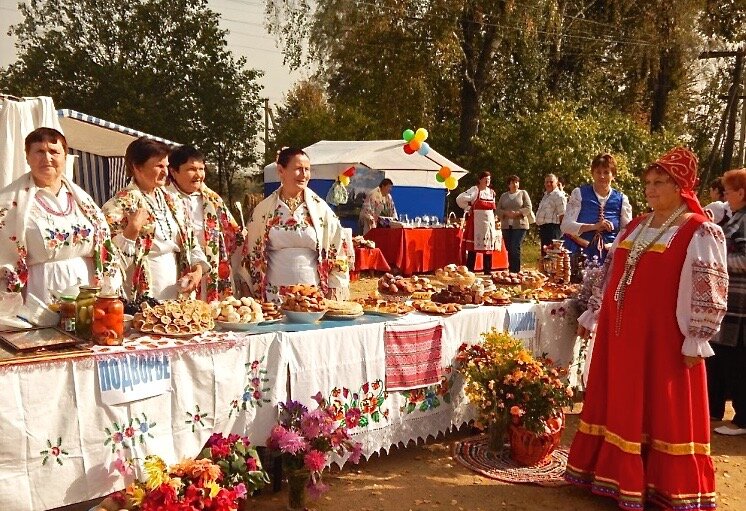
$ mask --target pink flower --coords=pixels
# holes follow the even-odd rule
[[[324,492],[328,491],[329,487],[320,481],[315,482],[310,479],[307,486],[307,490],[309,495],[311,499],[315,500],[319,498]]]
[[[346,424],[348,428],[354,428],[358,426],[361,416],[361,412],[359,408],[351,408],[346,412],[345,417]]]
[[[131,461],[123,457],[120,450],[117,450],[117,459],[114,460],[111,465],[111,471],[116,470],[120,475],[125,476],[130,476],[134,474],[133,465]]]
[[[253,457],[249,456],[246,460],[246,467],[248,471],[254,471],[258,470],[257,462],[256,461]]]
[[[300,434],[292,430],[288,431],[286,430],[285,434],[280,438],[278,440],[278,444],[281,451],[286,453],[295,454],[308,448],[308,443]]]
[[[357,442],[352,445],[350,458],[348,459],[354,464],[359,463],[362,453],[362,444],[359,442]]]
[[[245,484],[241,482],[233,488],[235,495],[236,498],[242,498],[246,497],[247,493],[247,490]]]
[[[313,472],[321,472],[326,464],[326,457],[323,453],[315,449],[308,452],[304,457],[304,464],[307,469]]]

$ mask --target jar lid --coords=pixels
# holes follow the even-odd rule
[[[80,290],[92,291],[96,291],[97,292],[101,290],[101,287],[96,285],[82,285],[81,287],[80,285]]]
[[[59,297],[61,301],[71,302],[75,302],[76,301],[76,297],[73,296],[63,295]]]
[[[98,294],[98,298],[114,299],[119,299],[120,297],[118,293],[110,291],[111,292],[100,293]]]

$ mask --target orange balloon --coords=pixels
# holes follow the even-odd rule
[[[438,173],[442,178],[446,179],[451,176],[452,170],[448,167],[446,166],[442,166]]]
[[[422,142],[415,139],[412,139],[409,143],[410,148],[416,151],[420,149]]]

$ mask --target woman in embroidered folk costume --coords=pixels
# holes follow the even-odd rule
[[[377,226],[378,222],[381,217],[397,219],[397,213],[391,193],[394,185],[392,179],[384,178],[379,185],[369,193],[364,202],[360,213],[359,220],[363,235],[373,228]]]
[[[709,404],[711,417],[716,420],[722,420],[727,396],[731,396],[735,415],[732,421],[732,426],[724,425],[715,429],[716,433],[728,435],[746,435],[746,378],[743,373],[746,366],[746,169],[728,170],[723,177],[724,190],[731,216],[722,226],[726,240],[727,254],[727,267],[730,280],[727,302],[727,311],[719,333],[712,340],[715,355],[707,360]]]
[[[250,277],[250,285],[253,297],[265,300],[280,301],[281,287],[299,284],[316,285],[330,298],[346,299],[349,295],[349,279],[348,260],[351,249],[338,219],[331,209],[318,195],[308,188],[310,177],[310,159],[300,148],[285,148],[278,153],[277,168],[281,186],[255,207],[248,227],[245,265]]]
[[[210,269],[203,251],[195,239],[183,201],[165,190],[169,149],[165,144],[142,136],[130,144],[125,152],[125,163],[130,183],[106,203],[103,209],[114,236],[113,241],[119,248],[126,266],[126,279],[125,290],[129,298],[134,299],[145,296],[163,300],[177,298],[180,293],[189,293],[199,287],[203,273]]]
[[[22,292],[33,317],[51,301],[50,290],[61,290],[79,284],[99,284],[108,276],[111,286],[117,289],[121,283],[116,250],[111,242],[109,228],[101,211],[88,194],[65,177],[67,146],[66,138],[54,128],[37,128],[25,138],[26,159],[31,170],[0,191],[0,263],[2,267],[3,290],[10,292]]]
[[[222,299],[233,294],[233,286],[232,257],[235,256],[235,263],[240,265],[240,255],[239,248],[243,242],[242,230],[220,196],[204,184],[205,174],[204,155],[193,146],[181,146],[170,153],[169,160],[169,169],[171,181],[166,189],[185,201],[194,234],[205,254],[209,264],[209,269],[203,277],[198,297],[209,302]]]
[[[617,173],[616,162],[611,154],[599,154],[591,162],[592,184],[583,185],[573,190],[568,200],[566,210],[560,226],[566,240],[565,247],[573,254],[584,253],[587,258],[598,257],[602,262],[615,237],[632,219],[632,208],[626,195],[610,187]]]
[[[466,265],[470,270],[474,270],[477,253],[483,253],[483,269],[485,273],[490,273],[492,268],[492,251],[502,249],[502,237],[500,232],[496,227],[495,211],[496,207],[495,201],[496,195],[495,191],[490,187],[491,175],[488,171],[482,171],[477,178],[477,184],[459,195],[456,199],[457,205],[465,210],[466,220],[464,239],[465,246],[468,253]]]
[[[710,431],[704,358],[714,354],[708,342],[718,329],[724,314],[728,282],[723,231],[706,218],[693,190],[696,183],[697,157],[687,149],[677,147],[649,166],[644,175],[646,200],[654,212],[634,219],[616,239],[603,266],[606,273],[579,322],[578,334],[586,338],[594,329],[596,335],[581,420],[570,451],[565,479],[577,484],[590,486],[594,493],[615,498],[622,509],[639,510],[648,502],[674,510],[702,510],[715,508],[714,468],[710,456]]]

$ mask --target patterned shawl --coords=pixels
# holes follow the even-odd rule
[[[310,214],[313,227],[317,234],[318,271],[321,290],[325,295],[329,289],[329,273],[341,273],[343,281],[348,279],[350,246],[348,248],[339,219],[324,201],[309,188],[304,188],[305,202]],[[249,275],[251,293],[255,298],[266,299],[268,254],[267,254],[271,220],[277,208],[279,199],[279,188],[255,207],[248,226],[247,241],[244,245],[244,263]]]
[[[203,199],[203,211],[205,252],[210,269],[206,276],[206,301],[210,302],[222,299],[233,294],[231,276],[230,257],[244,242],[240,227],[235,220],[221,197],[205,185],[202,185],[200,192]],[[178,196],[188,200],[188,196],[179,190],[173,182],[167,188]]]
[[[25,287],[28,278],[26,232],[34,197],[39,189],[34,183],[31,174],[27,173],[0,191],[0,266],[5,272],[8,292],[20,292]],[[114,279],[119,271],[118,262],[118,252],[112,243],[109,227],[101,211],[86,192],[63,176],[62,181],[72,194],[78,208],[93,226],[95,230],[93,234],[94,246],[93,260],[94,280],[91,284],[99,284],[105,275]]]
[[[135,250],[133,256],[134,272],[133,270],[130,292],[130,297],[150,296],[150,283],[152,279],[147,257],[152,246],[155,229],[155,219],[151,214],[135,241]],[[121,190],[105,204],[102,208],[114,236],[123,232],[128,222],[128,213],[142,207],[148,209],[143,193],[132,180],[128,186]],[[157,202],[162,198],[176,220],[178,228],[180,251],[177,258],[179,274],[187,273],[191,266],[191,250],[196,246],[193,232],[187,219],[187,213],[182,201],[165,190],[159,187],[155,191]]]

